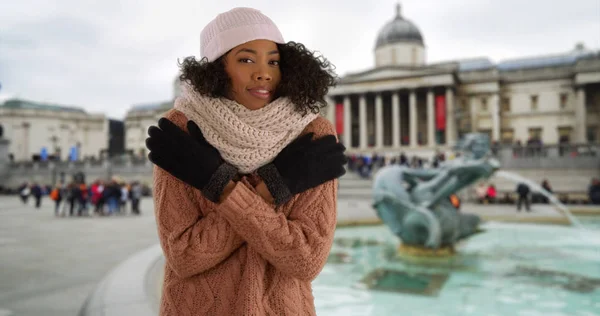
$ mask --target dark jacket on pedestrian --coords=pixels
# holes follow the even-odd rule
[[[594,204],[600,204],[600,182],[596,182],[596,183],[590,185],[588,191],[589,198],[591,203]]]
[[[529,194],[530,190],[529,186],[528,186],[524,183],[519,183],[517,187],[516,192],[521,196],[526,196]]]

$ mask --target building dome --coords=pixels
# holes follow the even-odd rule
[[[424,46],[423,38],[417,26],[410,21],[402,17],[401,14],[400,4],[397,4],[396,9],[396,14],[395,18],[384,26],[378,34],[375,49],[376,49],[389,44],[400,43],[412,43]]]

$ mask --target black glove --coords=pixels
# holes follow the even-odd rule
[[[212,201],[217,202],[225,186],[237,173],[236,168],[229,164],[224,163],[218,150],[207,142],[198,126],[193,121],[188,121],[187,127],[190,134],[186,133],[166,118],[161,118],[158,122],[158,127],[152,125],[148,130],[149,138],[146,139],[146,145],[150,152],[148,156],[150,161],[180,180],[202,191],[205,197]]]
[[[334,135],[328,135],[313,141],[314,133],[308,133],[296,139],[282,150],[272,162],[258,169],[258,173],[275,199],[275,204],[279,205],[285,203],[294,195],[315,187],[326,182],[342,176],[345,172],[344,164],[348,161],[344,154],[345,148],[342,143],[338,143]]]

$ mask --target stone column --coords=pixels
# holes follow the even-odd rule
[[[417,131],[417,111],[416,96],[416,92],[412,89],[409,96],[409,117],[410,123],[409,121],[410,136],[409,134],[410,142],[410,146],[414,147],[418,146]]]
[[[491,107],[492,129],[492,141],[500,141],[500,103],[499,105],[500,99],[498,94],[493,94],[491,98]]]
[[[587,122],[585,86],[581,86],[577,88],[577,95],[575,109],[575,143],[587,143],[586,131],[587,133]]]
[[[366,95],[362,93],[359,97],[359,144],[361,149],[365,149],[368,147],[367,140],[367,122]]]
[[[436,145],[435,132],[435,121],[436,123],[434,104],[434,95],[433,90],[429,89],[427,92],[427,130],[428,144],[431,148]]]
[[[375,111],[376,133],[376,148],[383,148],[384,144],[384,137],[383,132],[384,130],[383,109],[382,94],[378,92],[375,97]]]
[[[454,107],[454,93],[451,87],[447,87],[446,90],[446,145],[451,145],[455,144],[456,140],[455,118]]]
[[[352,128],[351,119],[352,119],[351,112],[351,102],[350,97],[351,96],[348,95],[344,96],[343,104],[344,118],[344,136],[343,136],[346,149],[347,148],[352,148],[352,139],[351,126]]]
[[[477,132],[478,128],[477,127],[477,105],[476,100],[478,99],[473,96],[469,96],[470,111],[471,131],[473,133]]]
[[[335,118],[336,106],[335,101],[334,99],[330,97],[326,97],[327,104],[325,116],[334,126],[335,129],[335,125],[336,121]]]
[[[392,95],[392,135],[393,147],[396,148],[400,147],[401,142],[400,141],[400,111],[399,94],[396,90]]]

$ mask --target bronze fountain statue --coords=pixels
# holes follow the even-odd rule
[[[448,197],[482,178],[489,178],[499,167],[498,161],[489,156],[490,146],[489,136],[482,134],[467,134],[460,141],[455,148],[460,155],[434,169],[414,169],[406,166],[394,165],[384,167],[375,176],[373,188],[373,206],[381,219],[402,242],[401,249],[411,254],[422,255],[445,255],[454,253],[454,245],[460,240],[479,232],[480,217],[473,214],[461,214]]]

